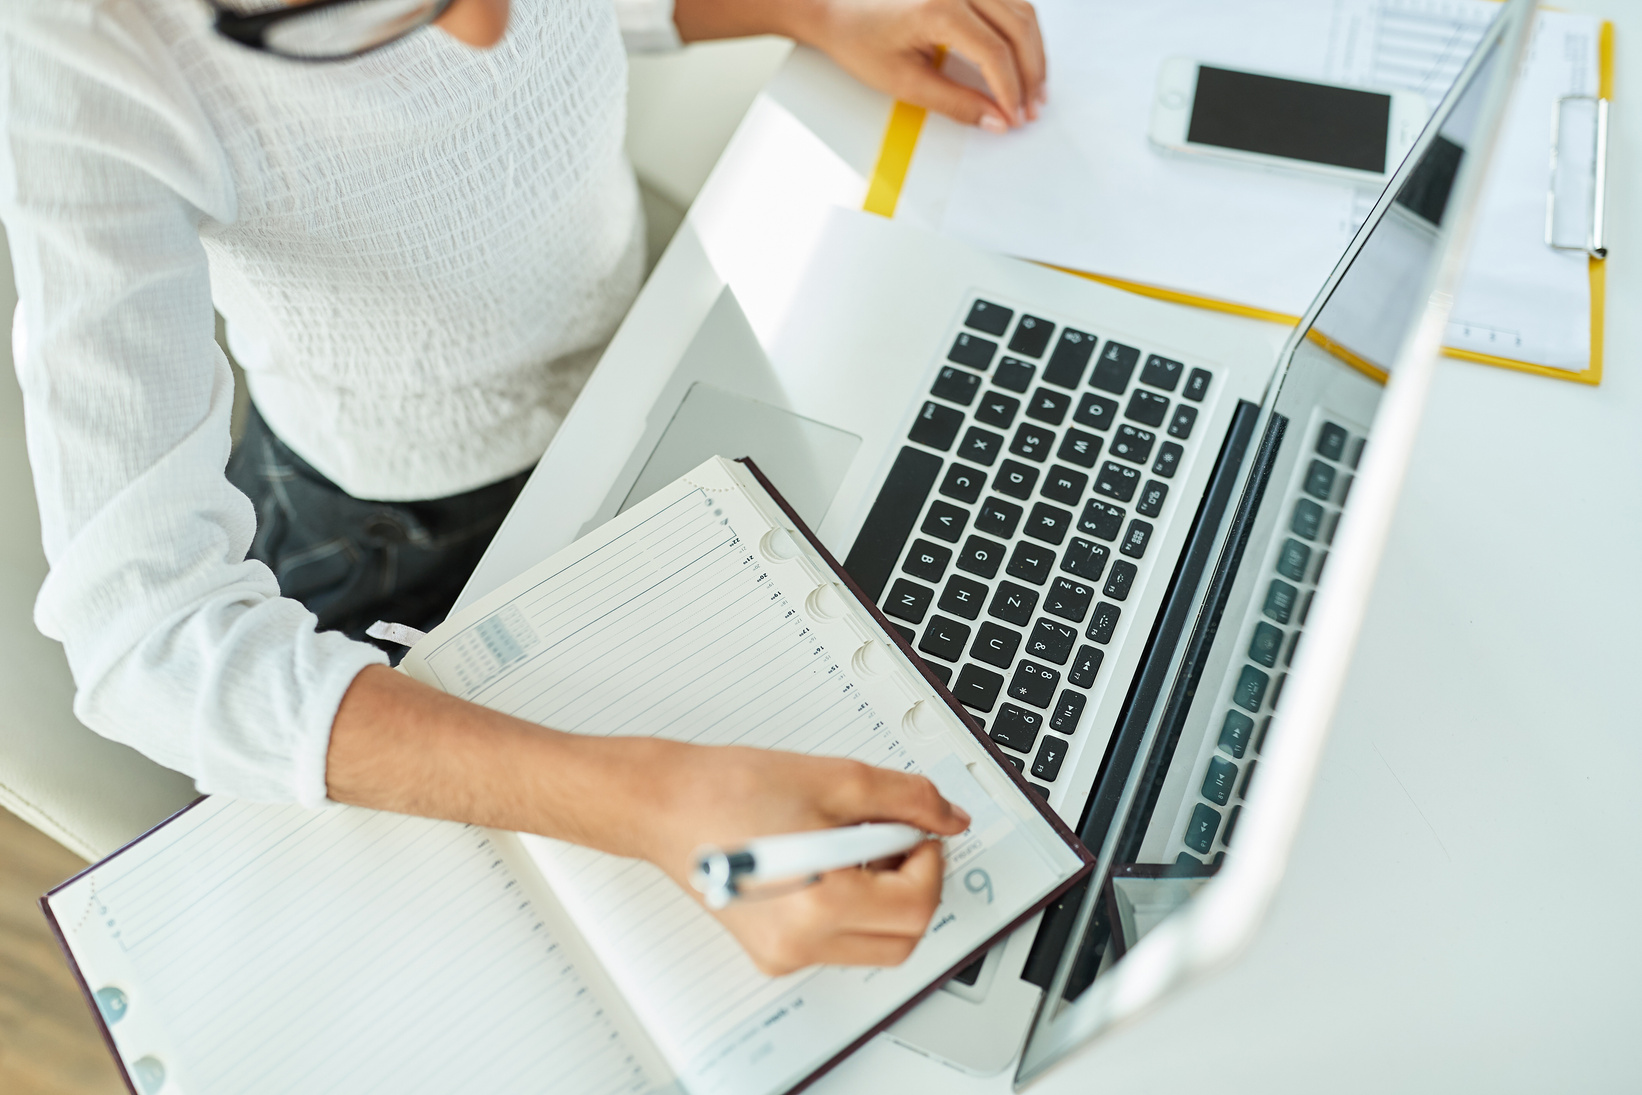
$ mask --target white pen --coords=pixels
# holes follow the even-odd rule
[[[750,840],[740,848],[724,850],[709,846],[698,850],[691,879],[710,909],[722,909],[741,894],[742,885],[787,880],[816,881],[823,872],[868,863],[911,850],[929,836],[914,826],[897,823],[870,823],[851,826],[761,837]]]

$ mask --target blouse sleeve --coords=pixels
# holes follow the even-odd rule
[[[255,527],[254,507],[225,479],[233,379],[215,341],[208,262],[199,236],[203,225],[232,221],[235,201],[225,161],[185,85],[153,60],[164,52],[143,39],[144,27],[113,22],[122,5],[52,4],[8,0],[0,20],[0,218],[7,229],[20,300],[14,327],[14,351],[49,572],[35,605],[35,624],[63,644],[76,684],[75,714],[88,726],[194,778],[201,790],[266,801],[323,802],[329,729],[342,695],[363,666],[386,662],[378,649],[316,628],[316,619],[298,603],[281,597],[268,567],[245,558]]]
[[[612,0],[625,46],[629,53],[663,52],[680,49],[681,43],[674,21],[674,0]]]

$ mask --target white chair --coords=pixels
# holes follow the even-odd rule
[[[23,435],[21,400],[12,369],[9,338],[0,338],[0,511],[13,515],[0,526],[0,698],[0,804],[80,855],[95,860],[118,848],[197,797],[192,781],[88,730],[71,712],[73,686],[60,646],[40,635],[32,624],[32,605],[46,571]],[[754,97],[785,57],[791,43],[768,38],[697,46],[675,53],[635,57],[631,65],[628,150],[647,193],[653,245],[663,243],[691,202]],[[0,246],[0,317],[10,317],[16,302],[9,265]]]

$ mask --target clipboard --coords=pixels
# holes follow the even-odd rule
[[[1594,386],[1602,382],[1605,324],[1605,250],[1601,236],[1604,196],[1607,108],[1614,96],[1614,28],[1611,21],[1602,22],[1598,38],[1598,80],[1597,177],[1593,213],[1594,236],[1586,248],[1590,294],[1590,358],[1585,370],[1575,371],[1452,347],[1443,347],[1445,357]],[[926,119],[926,110],[898,100],[893,105],[867,189],[862,210],[892,219]],[[1299,316],[1050,263],[1039,263],[1062,272],[1155,299],[1294,327],[1301,321]],[[1554,199],[1555,130],[1553,126],[1552,177],[1547,196],[1547,245],[1551,247],[1549,226],[1551,203]],[[1364,362],[1361,370],[1382,384],[1387,379],[1385,372]],[[1564,100],[1558,100],[1555,109],[1560,111]]]

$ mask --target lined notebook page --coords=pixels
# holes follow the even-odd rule
[[[943,757],[933,746],[903,740],[898,710],[893,724],[881,716],[843,658],[822,641],[801,600],[811,587],[785,592],[756,543],[770,525],[740,490],[673,485],[435,631],[406,658],[409,672],[466,698],[558,729],[608,735],[652,735],[705,744],[736,744],[851,757],[885,766],[921,771],[918,749]],[[883,1014],[962,956],[927,940],[912,961],[894,970],[814,969],[777,980],[760,975],[728,932],[651,865],[529,836],[525,840],[551,886],[680,1078],[692,1093],[783,1090],[871,1026],[871,1007]],[[1002,893],[1047,893],[1049,870],[1028,850],[1015,849],[1018,865],[992,869]],[[1004,906],[979,910],[958,885],[967,923],[939,943],[979,945],[983,926],[997,931]],[[962,860],[972,867],[985,835],[972,833]],[[956,922],[958,913],[944,905],[937,924]]]
[[[124,1015],[109,1026],[130,1071],[139,1059],[150,1076],[156,1061],[168,1077],[167,1092],[388,1093],[471,1091],[638,1093],[666,1086],[646,1071],[482,828],[343,807],[320,810],[251,804],[212,797],[50,898],[92,991],[111,985],[125,994]]]

